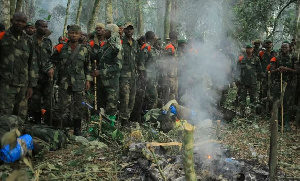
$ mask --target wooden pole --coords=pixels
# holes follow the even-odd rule
[[[186,123],[184,127],[183,144],[183,161],[184,165],[185,177],[187,181],[195,181],[197,180],[195,172],[194,163],[194,157],[193,153],[194,139],[194,126],[190,125],[191,124]]]
[[[270,139],[270,146],[269,161],[270,181],[274,181],[276,180],[277,166],[277,151],[278,147],[277,143],[278,133],[278,104],[279,102],[277,101],[273,103],[272,116],[270,120],[270,128],[271,132]]]
[[[284,124],[283,113],[284,112],[283,107],[283,76],[281,72],[281,98],[282,96],[281,103],[281,132],[283,135],[283,128]]]
[[[94,107],[96,111],[97,109],[97,78],[98,77],[94,76],[94,103],[95,101]],[[97,60],[94,60],[94,69],[96,72],[97,68]]]

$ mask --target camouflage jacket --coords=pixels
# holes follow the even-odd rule
[[[107,42],[105,41],[100,42],[97,37],[97,35],[94,39],[90,40],[90,41],[87,47],[90,53],[90,57],[93,69],[95,65],[94,64],[94,60],[95,60],[99,59],[97,57],[97,53],[99,52],[100,48],[104,46]],[[97,64],[99,63],[97,60]]]
[[[51,57],[52,53],[52,41],[48,38],[43,38],[40,44],[39,45],[38,40],[35,33],[32,37],[33,42],[37,59],[37,63],[39,70],[39,81],[43,81],[44,82],[48,81],[48,78],[45,72],[43,71],[47,65],[47,62],[50,57]]]
[[[157,60],[159,55],[158,51],[154,48],[153,48],[149,45],[151,44],[145,43],[140,49],[138,52],[138,61],[137,59],[138,65],[138,70],[141,71],[146,71],[147,77],[148,78],[152,79],[156,79],[157,69]]]
[[[254,56],[253,56],[249,59],[245,56],[240,56],[239,59],[238,63],[237,68],[240,73],[240,80],[241,84],[248,85],[253,85],[257,84],[257,80],[260,78],[262,71],[261,65],[258,57]]]
[[[31,38],[23,32],[19,39],[12,35],[11,31],[10,29],[4,32],[1,32],[0,41],[0,81],[6,82],[8,84],[16,86],[22,86],[35,87],[37,83],[38,73],[38,69],[36,60],[36,56],[34,50]]]
[[[177,51],[175,47],[175,46],[170,43],[168,44],[167,44],[165,48],[163,53],[163,57],[161,58],[161,62],[163,66],[163,76],[166,76],[171,78],[173,77],[177,77],[178,75],[178,66]]]
[[[84,91],[86,81],[92,81],[92,77],[90,76],[91,70],[91,65],[89,57],[89,53],[86,47],[85,47],[81,45],[77,45],[81,47],[80,48],[78,52],[74,57],[74,59],[69,61],[69,59],[71,56],[73,51],[72,51],[71,47],[67,44],[65,44],[60,51],[55,51],[52,56],[51,56],[49,61],[50,64],[46,70],[55,66],[56,66],[56,71],[58,71],[58,85],[66,89],[70,86],[72,86],[72,90],[75,91]]]
[[[111,43],[108,39],[108,41],[105,45],[100,48],[98,53],[97,56],[99,62],[98,65],[97,69],[99,70],[100,76],[101,78],[105,79],[109,79],[120,75],[120,71],[122,67],[122,52],[121,47],[117,47]]]
[[[270,63],[270,61],[272,57],[271,53],[268,53],[263,50],[262,49],[259,53],[259,56],[262,68],[262,71],[265,72],[267,71],[267,67]]]
[[[276,67],[277,68],[281,66],[282,66],[294,69],[295,62],[295,58],[290,55],[291,54],[284,56],[281,53],[280,55],[271,59],[271,65],[275,65]],[[296,75],[288,72],[281,75],[283,75],[282,79],[289,84],[292,82]],[[280,83],[281,77],[280,73],[278,72],[276,72],[272,74],[272,82],[277,84]]]
[[[126,36],[124,36],[123,41],[122,48],[123,46],[123,56],[122,67],[120,75],[121,77],[134,78],[136,77],[137,61],[136,63],[137,49],[138,45],[136,40],[132,39],[132,44],[130,44]]]

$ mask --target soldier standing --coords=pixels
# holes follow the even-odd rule
[[[259,56],[262,68],[262,74],[263,72],[260,82],[260,89],[259,100],[262,101],[262,99],[266,99],[268,90],[269,89],[268,84],[268,77],[267,68],[269,64],[272,57],[271,51],[272,51],[273,44],[271,40],[265,40],[264,43],[265,50],[261,50],[259,53]],[[264,104],[263,105],[265,105],[266,101],[263,101]],[[266,106],[262,106],[264,107]],[[266,111],[268,111],[267,109]]]
[[[293,103],[293,94],[295,90],[292,83],[294,78],[295,78],[295,74],[297,74],[297,69],[298,69],[296,64],[295,57],[290,56],[289,44],[284,42],[281,46],[281,53],[279,56],[271,58],[271,66],[272,84],[273,96],[275,100],[280,98],[281,94],[281,81],[287,82],[287,86],[285,90],[283,101],[283,106],[284,110],[283,114],[284,124],[284,129],[288,131],[290,131],[290,124],[289,124],[291,117],[291,110]],[[277,120],[281,120],[281,111],[279,111],[279,119]],[[282,81],[281,78],[281,73],[282,75]]]
[[[124,31],[125,35],[123,39],[123,45],[122,43],[123,51],[123,61],[122,68],[120,74],[120,80],[119,84],[120,90],[119,94],[120,98],[120,110],[119,108],[121,123],[125,125],[129,118],[135,102],[137,74],[137,62],[136,64],[137,48],[138,48],[137,41],[132,37],[134,32],[134,28],[132,24],[130,23],[126,23],[124,27]]]
[[[97,23],[95,29],[95,34],[94,39],[90,40],[90,43],[89,43],[92,50],[91,53],[91,57],[92,65],[95,59],[97,60],[97,54],[100,48],[104,46],[106,44],[106,40],[104,34],[105,25],[101,23]]]
[[[259,39],[257,39],[253,41],[254,48],[253,52],[253,56],[254,55],[258,57],[259,55],[261,43],[261,40]]]
[[[42,106],[42,99],[43,101],[43,108],[47,110],[46,111],[45,122],[48,123],[48,118],[50,118],[50,110],[51,106],[50,104],[53,92],[52,93],[53,88],[53,84],[44,71],[46,67],[46,64],[52,53],[52,43],[50,39],[46,37],[45,36],[48,30],[48,24],[46,21],[42,20],[37,20],[35,24],[36,32],[32,37],[33,43],[34,45],[37,58],[37,63],[39,70],[39,77],[37,85],[38,86],[33,89],[33,94],[29,105],[29,109],[34,118],[35,122],[39,124],[41,123],[41,118],[42,116],[41,112]]]
[[[239,98],[241,109],[242,114],[244,114],[244,109],[246,105],[246,100],[247,94],[249,91],[250,99],[250,103],[254,106],[257,100],[257,81],[261,74],[261,65],[259,60],[258,57],[254,56],[253,53],[253,47],[251,44],[247,44],[249,45],[246,45],[246,52],[245,56],[240,56],[238,61],[237,68],[240,73],[240,77],[238,82],[239,88]]]
[[[119,85],[120,71],[122,67],[122,46],[120,42],[119,33],[119,29],[117,25],[113,24],[108,24],[104,30],[105,38],[107,39],[107,43],[102,47],[100,49],[97,55],[98,62],[97,70],[93,71],[93,76],[97,76],[100,80],[99,87],[100,87],[99,92],[99,106],[105,108],[105,114],[114,122],[116,121],[117,109],[118,100],[119,96]]]
[[[89,53],[86,47],[82,46],[78,42],[81,36],[81,30],[80,26],[76,25],[70,25],[68,30],[68,34],[69,42],[60,49],[56,50],[53,54],[50,59],[50,65],[48,69],[48,74],[51,79],[55,70],[53,68],[56,64],[56,68],[58,72],[59,100],[57,104],[56,117],[60,119],[60,126],[67,125],[68,119],[64,114],[67,107],[71,105],[73,109],[69,110],[73,110],[72,121],[74,121],[74,135],[81,135],[81,119],[83,118],[84,110],[84,105],[81,105],[85,98],[85,90],[88,90],[90,87],[90,82],[93,78],[90,76],[91,66],[89,57]],[[70,104],[70,99],[73,102]]]
[[[27,22],[27,18],[25,14],[20,12],[18,12],[13,15],[11,22],[12,26],[6,31],[0,32],[0,115],[15,115],[20,116],[22,120],[26,120],[27,116],[27,99],[31,97],[33,92],[32,88],[36,86],[38,69],[37,71],[36,59],[32,42],[30,37],[23,32],[25,28]]]
[[[168,101],[179,98],[178,97],[178,66],[177,51],[175,47],[177,44],[177,32],[172,31],[169,33],[170,43],[166,45],[164,49],[162,61],[163,67],[162,75],[163,79],[163,94],[162,98],[164,99],[163,104],[163,105],[167,103]]]

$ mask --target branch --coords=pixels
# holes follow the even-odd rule
[[[272,36],[274,35],[278,21],[279,18],[284,10],[291,4],[299,0],[290,0],[279,12],[277,15],[276,19],[275,19],[272,32],[268,37],[267,39],[268,39]]]

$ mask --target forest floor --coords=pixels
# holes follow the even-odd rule
[[[157,147],[153,146],[154,156],[145,144],[153,142],[163,143],[174,142],[181,142],[183,128],[180,121],[174,129],[168,133],[163,133],[148,124],[140,125],[136,124],[130,129],[124,130],[124,139],[120,140],[116,139],[112,139],[107,135],[103,135],[99,140],[91,139],[88,134],[86,137],[77,137],[71,136],[68,144],[62,149],[55,151],[44,151],[32,158],[33,165],[33,169],[39,172],[38,175],[39,180],[79,180],[83,181],[96,180],[146,180],[150,178],[153,180],[162,180],[162,174],[169,180],[185,180],[180,147],[176,145],[167,147]],[[253,180],[265,180],[268,176],[268,165],[270,138],[269,123],[268,118],[253,115],[246,118],[240,118],[237,116],[229,122],[222,121],[220,125],[215,121],[207,120],[203,121],[196,125],[194,147],[195,168],[198,180],[242,180],[246,178]],[[289,132],[279,133],[278,143],[278,176],[279,180],[300,180],[300,130],[295,127],[292,122],[292,131]],[[8,176],[13,170],[20,169],[24,170],[33,181],[37,176],[21,161],[11,164],[4,164],[0,165],[0,180],[5,181]],[[163,173],[159,173],[158,164]],[[155,155],[158,161],[154,160]]]

